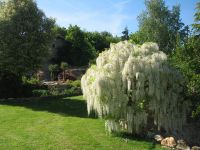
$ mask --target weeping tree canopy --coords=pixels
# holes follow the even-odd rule
[[[84,96],[87,101],[87,109],[89,114],[95,112],[100,117],[106,120],[105,126],[109,132],[119,132],[124,131],[130,133],[137,133],[135,134],[143,133],[153,128],[157,130],[164,129],[168,132],[180,131],[186,121],[186,113],[188,108],[188,104],[182,97],[184,80],[180,73],[168,65],[166,54],[159,50],[157,44],[153,43],[145,43],[142,45],[134,45],[126,41],[115,44],[111,44],[110,48],[100,54],[96,61],[96,65],[90,67],[82,78],[81,83]]]

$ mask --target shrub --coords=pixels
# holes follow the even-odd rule
[[[50,85],[48,86],[48,90],[51,96],[52,95],[56,96],[59,95],[81,95],[82,93],[80,85],[80,80],[76,80],[78,81],[68,81],[67,84],[55,85]]]
[[[74,80],[76,81],[72,81],[68,82],[68,84],[70,87],[74,87],[79,88],[81,87],[81,81],[79,80]]]
[[[31,84],[36,85],[40,84],[40,81],[36,78],[34,77],[28,78],[24,76],[22,78],[23,84]]]
[[[50,96],[51,95],[49,91],[50,90],[41,89],[37,89],[32,91],[33,92],[33,96],[39,97],[44,96]]]
[[[23,93],[22,91],[23,87],[21,78],[15,74],[7,71],[0,71],[0,98],[12,98],[21,97]]]
[[[41,85],[39,80],[37,78],[33,77],[28,78],[28,77],[23,76],[22,78],[23,84],[23,97],[30,97],[37,96],[35,97],[42,96],[48,96],[46,95],[39,90],[47,90],[47,86],[45,85]]]

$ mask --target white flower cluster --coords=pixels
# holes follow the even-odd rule
[[[146,43],[141,46],[132,44],[126,41],[115,44],[111,44],[110,48],[100,54],[96,61],[96,65],[92,66],[87,70],[86,74],[82,77],[81,82],[83,94],[87,101],[87,107],[88,113],[95,112],[98,116],[106,119],[106,126],[109,132],[116,131],[118,132],[123,131],[130,133],[140,133],[155,127],[164,129],[167,131],[174,131],[182,129],[182,127],[186,120],[186,114],[188,106],[186,102],[184,102],[181,96],[182,88],[184,81],[181,75],[167,64],[167,57],[165,53],[161,52],[156,43]],[[154,124],[150,128],[149,124]]]

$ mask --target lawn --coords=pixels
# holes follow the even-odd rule
[[[103,150],[157,150],[161,149],[159,145],[156,145],[151,142],[139,139],[130,138],[122,136],[114,136],[108,135],[105,131],[104,125],[104,121],[99,119],[92,118],[88,118],[87,114],[86,103],[81,96],[76,97],[59,98],[48,100],[37,100],[14,102],[6,101],[8,102],[0,102],[0,150],[65,150],[95,150],[93,149]]]

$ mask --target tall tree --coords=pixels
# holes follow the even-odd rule
[[[96,54],[95,48],[91,45],[86,37],[86,35],[77,25],[73,26],[71,24],[67,30],[66,40],[72,43],[72,47],[69,53],[70,53],[70,57],[68,63],[72,65],[81,66],[87,65],[88,64],[90,60],[94,58]]]
[[[198,2],[196,8],[197,11],[194,16],[195,18],[194,22],[195,20],[195,23],[193,25],[194,28],[196,33],[199,34],[200,34],[200,2]]]
[[[53,19],[47,18],[43,12],[38,8],[36,2],[32,0],[8,0],[0,4],[0,45],[1,43],[0,50],[0,70],[3,70],[14,73],[20,76],[37,70],[40,65],[42,61],[48,54],[48,48],[53,36],[52,32],[52,28],[55,22]]]
[[[120,41],[120,38],[119,37],[115,37],[110,33],[105,31],[103,32],[86,32],[86,37],[87,35],[88,40],[94,48],[95,48],[97,52],[102,52],[102,51],[106,49],[104,48],[109,48],[111,42],[112,43],[116,43]]]
[[[129,40],[129,32],[128,27],[125,27],[124,31],[122,31],[122,35],[123,34],[121,38],[124,42],[124,40]]]
[[[176,49],[171,58],[171,60],[172,64],[180,70],[187,79],[186,90],[185,94],[187,99],[190,99],[192,103],[192,116],[194,120],[199,120],[200,122],[200,31],[199,25],[200,17],[199,13],[200,11],[200,3],[197,3],[197,11],[195,14],[195,23],[193,24],[193,28],[194,32],[190,35],[187,41],[183,44],[176,45]],[[176,39],[180,41],[180,38]]]
[[[180,42],[183,42],[185,39],[186,34],[187,36],[187,27],[184,27],[184,25],[181,21],[180,16],[180,6],[173,6],[172,10],[169,10],[167,6],[165,4],[164,0],[146,0],[145,3],[146,7],[146,11],[139,15],[138,19],[139,23],[139,31],[135,34],[137,35],[131,36],[131,37],[135,38],[130,40],[136,40],[140,42],[146,42],[150,41],[158,43],[160,49],[164,51],[169,54],[170,53],[175,49],[176,42],[175,40],[177,36],[180,36]]]
[[[55,25],[53,29],[53,31],[56,37],[60,37],[65,38],[65,37],[67,33],[67,29],[65,27],[61,27],[57,25]]]

